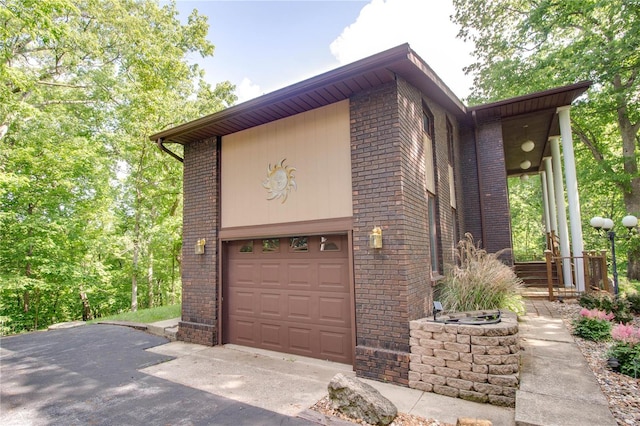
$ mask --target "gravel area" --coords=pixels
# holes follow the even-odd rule
[[[611,411],[618,424],[626,426],[633,425],[640,425],[640,380],[610,370],[607,366],[607,351],[612,344],[608,342],[593,342],[574,336],[577,345],[583,354],[601,387],[603,394],[607,397]],[[576,303],[563,303],[555,302],[550,304],[562,318],[569,331],[573,330],[572,321],[578,317],[581,307]],[[636,316],[633,321],[635,326],[640,327],[640,317]]]

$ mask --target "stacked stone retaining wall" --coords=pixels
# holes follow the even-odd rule
[[[515,407],[515,394],[519,384],[520,346],[518,340],[518,329],[517,316],[510,312],[503,312],[501,322],[496,324],[478,325],[468,325],[460,323],[447,323],[439,322],[453,317],[443,317],[436,320],[425,318],[410,322],[410,340],[411,350],[409,370],[409,387],[429,392],[480,402],[511,407]],[[465,315],[475,315],[479,313],[468,313]]]

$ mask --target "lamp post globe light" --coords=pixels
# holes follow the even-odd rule
[[[598,231],[602,229],[605,230],[610,241],[612,257],[612,268],[614,283],[614,293],[617,297],[619,291],[616,255],[615,250],[615,238],[616,234],[614,230],[614,223],[612,219],[595,216],[590,221],[590,225]],[[631,215],[626,215],[621,221],[622,225],[627,228],[629,234],[638,224],[638,217]]]

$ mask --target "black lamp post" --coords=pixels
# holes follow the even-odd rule
[[[612,268],[614,283],[614,294],[617,296],[619,292],[619,286],[616,257],[615,248],[615,240],[616,234],[614,230],[614,222],[610,219],[597,216],[591,219],[590,224],[593,227],[597,230],[604,229],[607,233],[611,248],[612,258]],[[622,225],[626,227],[629,232],[638,225],[638,217],[631,215],[627,215],[621,221]]]

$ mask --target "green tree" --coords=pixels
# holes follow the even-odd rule
[[[580,102],[572,114],[573,132],[590,156],[589,164],[582,163],[583,167],[599,170],[594,174],[619,190],[625,211],[638,215],[640,211],[640,176],[638,172],[638,148],[640,124],[640,49],[640,3],[636,0],[569,0],[565,1],[545,0],[453,0],[456,10],[454,21],[461,26],[460,36],[475,43],[476,62],[467,67],[474,76],[473,102],[498,99],[584,80],[592,80],[594,84],[586,102]],[[628,277],[640,279],[640,256],[631,255],[629,259]]]
[[[513,219],[511,224],[513,247],[513,254],[516,261],[522,261],[543,260],[543,254],[541,247],[545,247],[545,230],[543,226],[543,212],[541,183],[539,178],[535,177],[525,180],[518,177],[508,179],[508,189],[511,215]]]
[[[203,81],[203,71],[186,59],[191,55],[212,56],[215,47],[206,39],[208,28],[206,18],[194,11],[183,24],[173,3],[161,7],[152,0],[0,0],[0,233],[0,315],[11,330],[38,328],[55,321],[78,318],[83,312],[82,301],[89,302],[90,314],[100,315],[137,306],[137,281],[146,276],[146,304],[177,299],[176,273],[179,263],[181,208],[181,166],[164,155],[147,139],[149,135],[163,128],[207,114],[235,102],[234,87],[226,81],[213,88]]]

